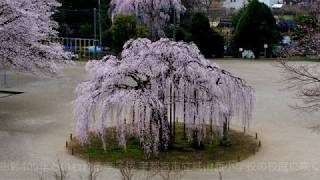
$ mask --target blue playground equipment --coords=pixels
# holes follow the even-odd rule
[[[50,42],[53,43],[58,43],[62,45],[66,51],[68,51],[72,52],[81,56],[86,56],[90,57],[97,54],[102,52],[103,48],[99,46],[99,40],[92,39],[78,38],[74,38],[58,37],[60,38],[51,39]]]

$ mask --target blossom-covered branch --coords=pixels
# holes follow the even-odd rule
[[[103,137],[108,127],[116,126],[119,134],[119,143],[122,147],[126,148],[126,137],[131,136],[139,138],[147,156],[167,149],[174,136],[174,131],[176,120],[183,121],[186,127],[186,133],[188,140],[200,143],[207,137],[206,126],[209,125],[213,128],[220,127],[221,132],[224,124],[236,116],[242,120],[244,126],[248,126],[251,118],[253,103],[253,89],[245,83],[242,79],[235,77],[215,64],[205,59],[195,44],[190,44],[162,39],[153,43],[148,39],[129,40],[125,45],[124,49],[119,59],[113,56],[107,56],[101,61],[92,61],[87,64],[87,70],[90,75],[90,80],[79,85],[77,89],[77,98],[75,102],[75,130],[80,139],[85,144],[88,140],[88,133],[92,131]],[[176,111],[172,111],[172,106]],[[98,114],[100,118],[95,118]]]
[[[173,15],[174,9],[176,13],[176,17],[179,22],[180,14],[184,12],[185,10],[184,6],[181,4],[181,0],[111,0],[112,13],[113,17],[119,14],[124,14],[133,15],[137,17],[140,21],[150,28],[152,35],[152,39],[155,40],[159,38],[165,37],[165,31],[167,27],[168,29],[170,19]]]
[[[54,30],[57,26],[56,22],[51,20],[51,16],[54,12],[54,8],[59,5],[55,0],[2,0],[0,3],[0,64],[1,68],[11,68],[17,71],[25,72],[29,72],[40,75],[55,75],[60,73],[59,65],[55,63],[68,58],[68,54],[64,52],[61,46],[57,44],[43,43],[44,41],[56,36],[57,32]]]

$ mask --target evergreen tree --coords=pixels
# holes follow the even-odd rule
[[[136,33],[136,22],[137,24],[135,17],[126,15],[120,15],[116,17],[111,28],[112,32],[112,48],[115,53],[117,53],[121,52],[122,48],[122,47],[126,41],[132,38],[133,38]]]
[[[76,38],[80,37],[87,38],[93,38],[94,34],[94,8],[97,8],[97,15],[96,17],[97,23],[99,22],[98,15],[98,0],[58,0],[59,3],[61,3],[61,7],[59,7],[57,12],[55,13],[54,18],[59,24],[58,32],[61,37],[72,37]],[[110,5],[110,0],[101,0],[101,20],[102,30],[108,29],[111,25],[111,21],[108,10]],[[98,32],[98,25],[97,30]]]
[[[223,57],[224,49],[224,38],[217,32],[210,27],[210,25],[208,17],[202,13],[195,13],[192,18],[191,29],[190,31],[192,35],[192,41],[197,45],[201,52],[205,57]]]
[[[264,43],[269,45],[268,52],[272,49],[273,45],[279,41],[280,37],[276,24],[276,21],[271,11],[268,6],[263,3],[261,3],[257,0],[252,0],[248,5],[244,12],[242,14],[237,25],[232,43],[232,47],[235,52],[237,52],[239,48],[242,48],[254,51],[256,57],[258,57],[260,52],[264,50]]]
[[[145,38],[150,36],[150,33],[149,29],[144,26],[137,26],[137,21],[135,17],[134,16],[124,15],[120,15],[116,16],[114,21],[109,31],[111,31],[112,41],[112,51],[117,54],[121,52],[124,44],[130,39],[133,39],[141,37],[141,38]]]

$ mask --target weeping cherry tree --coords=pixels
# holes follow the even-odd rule
[[[108,127],[116,127],[120,146],[126,148],[126,137],[135,137],[139,139],[146,155],[157,155],[159,151],[166,151],[174,140],[176,123],[183,121],[186,138],[191,142],[201,143],[206,138],[212,138],[214,131],[222,134],[231,120],[235,118],[240,119],[245,127],[249,126],[253,106],[254,90],[241,79],[220,68],[217,64],[205,59],[195,44],[190,44],[182,42],[176,42],[165,39],[153,42],[147,39],[129,40],[124,46],[124,50],[119,58],[112,56],[106,56],[102,61],[91,61],[87,64],[86,69],[90,76],[90,80],[82,83],[76,88],[75,113],[75,132],[82,143],[89,143],[89,133],[93,132],[101,137],[105,149],[105,137]]]
[[[170,19],[174,12],[178,22],[180,18],[180,14],[184,12],[185,10],[184,6],[182,5],[181,0],[111,0],[112,14],[113,17],[120,14],[126,14],[135,16],[151,30],[151,35],[153,40],[160,38],[165,37],[165,28],[168,28]]]

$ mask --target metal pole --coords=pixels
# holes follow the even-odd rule
[[[93,41],[94,45],[93,43],[94,47],[94,54],[96,59],[97,59],[97,55],[96,50],[97,52],[96,42],[97,36],[96,21],[96,8],[94,8],[94,43]]]
[[[98,1],[99,5],[99,40],[100,42],[99,43],[101,51],[102,49],[102,31],[101,16],[101,0]]]
[[[176,10],[177,9],[173,8],[173,25],[174,23],[173,32],[173,39],[176,40]]]
[[[3,75],[4,85],[5,88],[8,87],[7,84],[7,72],[5,67],[4,70],[3,74],[4,73]]]

